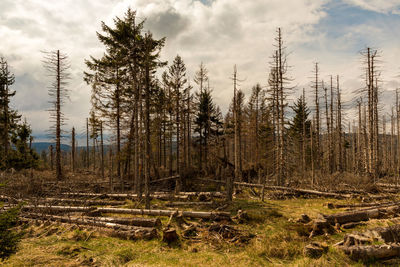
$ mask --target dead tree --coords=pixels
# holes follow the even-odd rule
[[[313,85],[315,100],[315,128],[316,138],[315,142],[316,152],[317,157],[316,158],[316,167],[319,168],[319,157],[321,149],[320,148],[320,117],[319,96],[319,72],[318,63],[315,63],[315,71],[314,69],[315,78],[314,85]]]
[[[52,81],[48,91],[51,101],[52,106],[50,109],[50,120],[53,124],[51,127],[51,131],[52,135],[55,140],[56,144],[56,176],[57,180],[62,180],[63,176],[61,164],[61,149],[62,127],[64,119],[64,115],[61,110],[63,104],[65,100],[68,96],[68,90],[66,89],[67,81],[69,78],[68,68],[69,69],[68,57],[64,54],[63,55],[58,49],[57,51],[47,52],[45,54],[44,65],[48,72],[48,74]]]
[[[339,171],[343,171],[343,158],[344,156],[343,151],[343,147],[342,128],[342,120],[341,101],[341,96],[339,82],[339,76],[337,76],[337,124],[337,133],[338,139],[337,137],[338,147],[338,169]]]
[[[104,151],[103,134],[103,124],[101,120],[100,122],[100,138],[101,154],[101,172],[103,180],[105,176],[104,171]]]
[[[75,148],[76,150],[75,137],[75,129],[73,126],[72,131],[72,132],[71,136],[72,134],[71,151],[71,163],[72,171],[75,172],[76,153]]]
[[[273,56],[273,61],[271,64],[271,73],[269,81],[272,93],[273,105],[275,110],[274,115],[275,119],[274,120],[276,139],[276,156],[275,163],[277,179],[277,184],[281,186],[284,182],[286,167],[286,144],[285,137],[286,133],[285,128],[286,121],[285,120],[285,107],[287,106],[286,97],[289,89],[286,84],[292,80],[287,77],[288,66],[287,63],[287,57],[283,43],[281,29],[278,27],[277,33],[277,37],[275,38],[276,44],[275,43],[276,50]]]
[[[87,169],[89,169],[90,163],[90,159],[89,154],[90,156],[89,147],[89,125],[88,118],[86,118],[86,165]]]

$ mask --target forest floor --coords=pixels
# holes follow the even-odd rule
[[[338,230],[332,234],[327,234],[315,237],[311,240],[305,232],[303,225],[295,222],[303,214],[307,214],[311,219],[315,218],[320,214],[330,214],[342,211],[337,209],[333,210],[327,207],[326,203],[354,203],[358,200],[340,200],[324,198],[296,198],[281,200],[267,200],[263,202],[251,196],[246,190],[235,198],[233,204],[227,209],[234,215],[239,209],[248,212],[249,220],[243,223],[230,223],[233,227],[249,238],[234,241],[210,234],[199,239],[184,239],[178,229],[179,241],[169,245],[161,240],[161,236],[152,240],[125,240],[105,236],[93,230],[82,227],[53,223],[30,224],[24,227],[24,236],[20,244],[18,252],[5,262],[0,263],[5,266],[274,266],[278,265],[293,266],[355,266],[389,264],[400,265],[400,260],[393,260],[386,262],[355,262],[333,245],[343,239],[345,234],[355,231],[378,226],[387,226],[394,224],[388,219],[374,219],[367,221],[365,225],[346,230]],[[318,259],[309,258],[304,256],[304,247],[312,241],[325,242],[330,248]],[[194,218],[192,222],[210,225],[213,223]],[[161,207],[164,202],[157,200],[153,200],[152,204]],[[132,206],[132,202],[127,201],[126,207]],[[163,226],[168,218],[162,218]],[[196,206],[196,210],[203,209]]]

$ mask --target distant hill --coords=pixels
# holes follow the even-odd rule
[[[49,142],[33,142],[32,144],[32,148],[35,149],[38,154],[40,154],[43,150],[48,151],[50,145],[53,145],[54,150],[55,148],[55,143]],[[64,151],[68,152],[71,151],[71,146],[66,144],[61,144],[61,150]],[[104,152],[106,153],[108,151],[109,145],[104,145]],[[77,146],[77,151],[81,150],[82,149],[86,149],[86,146],[79,146],[78,148]],[[92,146],[89,146],[90,150]]]
[[[32,144],[32,148],[36,150],[36,152],[40,154],[43,150],[48,151],[50,145],[53,145],[54,150],[55,148],[55,143],[47,142],[33,142]],[[67,152],[71,150],[71,146],[65,144],[61,144],[61,150],[63,151],[67,151]]]

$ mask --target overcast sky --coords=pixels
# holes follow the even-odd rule
[[[231,76],[234,63],[238,66],[239,77],[244,80],[240,86],[247,96],[255,83],[267,84],[268,65],[273,49],[273,41],[277,27],[282,27],[284,43],[289,53],[290,76],[294,79],[292,84],[295,88],[291,99],[295,99],[303,87],[311,94],[310,83],[314,62],[319,62],[322,78],[328,81],[330,75],[340,74],[344,98],[349,107],[354,96],[353,91],[363,86],[362,77],[360,50],[368,46],[379,49],[382,53],[382,108],[385,113],[394,102],[394,89],[399,86],[400,46],[400,0],[247,0],[79,0],[0,0],[0,55],[6,58],[17,79],[13,87],[17,92],[12,104],[30,123],[37,140],[44,140],[45,132],[49,127],[48,118],[49,98],[47,94],[48,81],[42,63],[43,55],[41,51],[59,49],[69,55],[71,64],[70,101],[64,106],[64,112],[69,119],[65,128],[69,130],[74,125],[82,134],[90,106],[90,87],[83,82],[84,60],[90,55],[99,56],[105,50],[96,38],[96,31],[100,31],[100,21],[112,26],[112,19],[116,16],[122,17],[128,6],[137,11],[140,19],[146,18],[145,28],[153,32],[156,37],[167,37],[166,44],[162,54],[164,60],[172,61],[176,54],[181,55],[188,68],[188,75],[192,78],[201,61],[208,69],[215,102],[226,112],[232,96]],[[346,119],[353,121],[350,110]]]

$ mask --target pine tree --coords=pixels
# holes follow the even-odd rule
[[[15,130],[18,122],[21,116],[17,114],[17,112],[10,108],[10,101],[13,96],[17,93],[9,88],[12,86],[15,80],[14,75],[10,72],[9,67],[7,62],[4,58],[0,58],[0,126],[0,135],[2,140],[0,146],[1,144],[0,159],[1,159],[0,166],[2,168],[8,168],[9,163],[10,143],[10,137]]]

